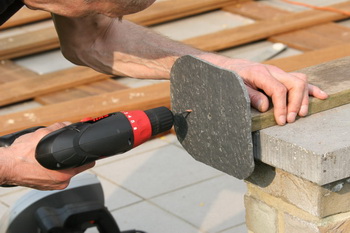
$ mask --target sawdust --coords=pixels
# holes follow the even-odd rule
[[[129,99],[139,98],[140,97],[144,97],[145,95],[145,93],[141,92],[137,92],[139,93],[130,93],[129,95]]]
[[[38,118],[37,117],[34,113],[30,112],[26,113],[24,113],[23,116],[27,119],[33,122],[37,121]]]

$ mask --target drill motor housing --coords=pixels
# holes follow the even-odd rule
[[[153,136],[171,129],[173,125],[173,114],[167,107],[161,107],[143,111],[139,110],[113,113],[95,118],[86,118],[76,123],[72,124],[46,135],[39,143],[36,149],[36,158],[41,165],[49,169],[58,170],[76,167],[89,163],[102,158],[126,152],[146,141]]]

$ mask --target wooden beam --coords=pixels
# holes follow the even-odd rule
[[[24,7],[19,11],[7,21],[7,22],[0,26],[0,29],[4,29],[17,26],[26,24],[42,20],[51,18],[51,14],[47,12],[39,10],[31,10],[26,7]]]
[[[169,82],[162,82],[162,83],[140,88],[128,89],[100,95],[83,98],[45,106],[33,109],[15,113],[0,116],[0,134],[3,135],[33,126],[42,125],[49,125],[55,122],[64,121],[69,121],[76,122],[88,116],[95,117],[112,112],[115,112],[125,110],[133,110],[137,109],[144,110],[160,106],[170,107],[170,87]]]
[[[21,80],[34,78],[38,76],[36,73],[24,67],[20,66],[9,60],[2,60],[0,63],[0,84],[6,83],[18,80]]]
[[[167,82],[146,87],[130,89],[73,100],[16,113],[0,116],[0,124],[3,134],[19,130],[25,128],[37,125],[47,125],[57,121],[77,121],[86,116],[96,116],[115,111],[135,109],[145,109],[163,105],[169,107],[170,102],[169,87],[169,83]],[[349,103],[350,103],[350,74],[347,69],[350,65],[350,57],[307,68],[299,71],[308,75],[310,82],[320,87],[331,95],[328,100],[322,101],[312,98],[311,101],[309,115]],[[258,130],[275,125],[272,109],[265,113],[259,113],[253,109],[252,122],[252,131]]]
[[[345,57],[350,55],[350,43],[339,45],[335,46],[308,52],[301,54],[283,58],[273,59],[263,63],[266,64],[274,65],[280,68],[285,71],[290,72],[294,71],[318,64],[326,62]]]
[[[129,20],[138,24],[146,26],[161,23],[172,20],[201,13],[212,10],[219,9],[225,6],[242,3],[249,0],[172,0],[170,1],[164,1],[158,2],[154,4],[150,7],[138,13],[131,15],[125,16],[125,19]]]
[[[39,52],[45,51],[59,47],[59,42],[58,38],[57,33],[54,27],[49,27],[51,28],[47,28],[29,32],[25,32],[21,34],[14,36],[5,37],[0,39],[0,60],[14,58],[22,56],[28,55]]]
[[[34,77],[29,79],[24,79],[10,82],[0,85],[0,92],[2,93],[0,96],[0,106],[2,106],[20,101],[26,100],[41,95],[49,93],[55,91],[59,90],[63,90],[67,88],[99,80],[110,77],[110,76],[97,72],[89,68],[83,67],[75,67],[72,68]]]
[[[192,1],[184,0],[174,0],[170,1],[157,2],[149,8],[139,13],[124,17],[136,23],[144,25],[150,25],[156,23],[161,23],[178,18],[204,12],[210,10],[217,9],[230,4],[247,1],[249,0],[190,0]],[[22,31],[24,33],[13,36],[5,37],[0,40],[0,59],[9,59],[49,50],[50,49],[54,49],[59,47],[59,40],[56,31],[53,26],[48,28],[38,30],[30,32]]]
[[[183,42],[203,50],[210,51],[216,51],[221,50],[251,42],[267,38],[274,35],[300,29],[347,18],[348,16],[336,13],[314,10],[302,11],[304,12],[292,13],[287,15],[265,20],[259,21],[255,23],[231,29],[227,29],[213,33],[188,39]],[[350,10],[350,1],[333,5],[331,7],[343,10]]]
[[[259,21],[253,24],[225,30],[185,40],[183,42],[204,50],[213,51],[225,49],[238,45],[266,38],[277,34],[299,29],[346,18],[346,16],[331,12],[327,12],[314,10],[304,12],[294,13],[271,19]],[[26,55],[59,47],[59,43],[56,32],[54,28],[48,28],[7,38],[8,37],[0,39],[0,59],[7,59]],[[332,7],[346,10],[350,9],[350,2],[340,3],[341,4],[332,5]]]
[[[256,20],[262,20],[274,18],[282,16],[284,16],[291,13],[292,12],[283,9],[271,6],[262,2],[256,1],[249,1],[239,4],[233,4],[229,6],[223,7],[222,11],[223,10],[232,13],[236,14]]]
[[[346,57],[341,59],[340,59],[310,67],[300,70],[300,72],[307,74],[310,82],[318,86],[330,95],[327,100],[322,100],[311,98],[309,109],[309,115],[337,107],[346,104],[350,104],[350,74],[349,70],[350,64],[350,57]],[[252,111],[252,131],[256,131],[265,128],[276,125],[273,114],[273,109],[269,110],[269,111],[264,113],[260,113],[255,110]]]
[[[45,105],[51,104],[55,104],[60,102],[69,101],[74,99],[83,98],[90,96],[97,95],[105,93],[112,92],[119,90],[127,89],[128,87],[112,79],[106,79],[104,80],[98,81],[72,88],[67,89],[62,91],[53,92],[48,94],[39,96],[35,98],[35,101]]]
[[[315,50],[330,47],[347,43],[350,41],[350,28],[334,23],[326,23],[328,24],[319,25],[300,30],[289,32],[274,36],[269,38],[269,41],[283,43],[292,48],[305,51]]]

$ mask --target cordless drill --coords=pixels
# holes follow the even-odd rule
[[[56,170],[71,168],[80,166],[102,158],[118,154],[123,153],[143,143],[153,136],[171,129],[174,121],[174,115],[167,107],[159,107],[150,110],[142,111],[138,110],[134,111],[115,112],[94,118],[89,117],[81,120],[81,121],[67,126],[51,133],[42,138],[36,148],[36,160],[43,166],[49,169]],[[0,147],[10,146],[16,138],[24,134],[32,132],[41,127],[34,127],[0,137]]]
[[[150,137],[169,130],[173,125],[173,113],[165,107],[160,107],[144,111],[139,111],[141,110],[110,113],[96,118],[86,118],[77,123],[72,124],[51,133],[42,138],[36,149],[36,160],[43,166],[49,169],[56,170],[71,168],[80,166],[102,158],[118,154],[123,153],[147,141]]]

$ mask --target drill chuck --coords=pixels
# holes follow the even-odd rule
[[[80,122],[72,124],[46,135],[39,143],[36,149],[36,160],[43,166],[49,169],[57,170],[77,167],[92,162],[96,160],[125,152],[143,143],[153,136],[171,129],[174,120],[173,113],[165,107],[161,107],[143,111],[129,111],[112,113],[96,118],[85,118]]]

